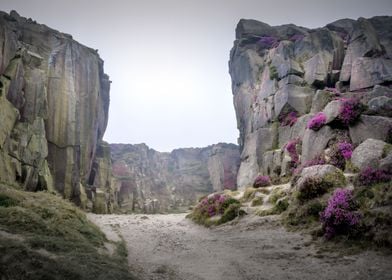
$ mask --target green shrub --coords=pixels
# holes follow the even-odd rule
[[[264,201],[264,198],[260,196],[256,197],[252,200],[251,205],[252,207],[259,206],[263,205]]]
[[[299,201],[303,202],[320,196],[324,194],[334,185],[327,181],[326,181],[321,178],[307,178],[306,180],[301,186],[298,190],[297,197]]]
[[[224,223],[233,219],[241,214],[240,207],[241,205],[239,201],[233,198],[223,194],[214,194],[206,197],[198,203],[196,207],[193,208],[193,211],[186,217],[191,219],[195,222],[206,226],[217,225]]]

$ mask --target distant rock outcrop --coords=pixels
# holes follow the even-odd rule
[[[98,188],[103,188],[102,192],[107,192],[108,184],[97,186],[94,169],[105,164],[100,158],[107,156],[107,164],[110,164],[109,153],[96,154],[107,125],[110,81],[103,69],[103,62],[95,50],[88,48],[73,40],[71,36],[57,31],[20,16],[14,11],[9,14],[0,11],[0,113],[1,117],[0,134],[0,181],[10,184],[19,184],[27,190],[55,189],[65,197],[82,206],[86,201],[85,187],[93,201]],[[104,200],[105,212],[107,207]]]
[[[311,161],[340,141],[351,142],[355,147],[370,137],[386,142],[392,141],[391,97],[392,87],[392,17],[386,17],[352,20],[347,19],[336,21],[322,28],[309,29],[292,25],[273,26],[253,20],[242,20],[238,23],[234,45],[231,51],[229,65],[238,127],[240,134],[241,163],[238,176],[238,187],[250,186],[258,174],[279,178],[289,176],[293,167]],[[288,142],[295,140],[299,142],[297,152],[301,161],[294,162],[285,148]],[[306,124],[320,111],[324,114],[311,121],[316,125],[312,128]]]
[[[238,145],[221,143],[203,148],[193,148],[177,149],[168,154],[155,151],[144,144],[133,145],[129,144],[111,144],[113,173],[113,184],[118,191],[118,202],[121,208],[132,211],[150,213],[183,210],[196,203],[197,198],[215,191],[221,191],[225,189],[236,189],[236,178],[240,160]]]

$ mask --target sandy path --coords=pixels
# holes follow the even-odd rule
[[[279,223],[278,217],[274,216],[267,217],[247,216],[234,225],[224,225],[213,229],[209,229],[196,225],[185,218],[185,214],[155,215],[97,215],[89,214],[90,219],[100,226],[109,237],[118,238],[117,233],[122,235],[127,243],[129,254],[129,263],[132,269],[142,279],[176,279],[191,280],[195,279],[218,280],[307,279],[392,279],[392,257],[371,251],[365,252],[358,255],[340,256],[336,254],[319,252],[311,243],[309,236],[304,236],[298,233],[287,232]]]

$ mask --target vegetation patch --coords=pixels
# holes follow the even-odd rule
[[[271,181],[269,176],[263,175],[265,176],[260,175],[259,176],[258,175],[254,181],[253,186],[255,188],[257,188],[266,187],[271,185]]]
[[[307,124],[307,128],[311,129],[315,131],[317,131],[326,124],[326,120],[327,120],[325,113],[321,112],[320,112],[315,115],[315,116],[311,118]]]
[[[104,243],[109,242],[101,231],[93,224],[87,220],[86,215],[72,204],[55,195],[43,192],[34,193],[17,190],[4,185],[0,185],[0,230],[11,236],[22,236],[18,239],[10,239],[5,236],[0,237],[0,251],[2,252],[0,260],[0,278],[9,279],[134,279],[128,270],[126,252],[120,248],[123,244],[116,244],[119,249],[112,256],[104,249]]]
[[[240,216],[246,213],[240,209],[241,205],[240,201],[229,196],[222,194],[212,194],[202,199],[189,215],[186,217],[191,219],[195,222],[199,224],[207,226],[216,225],[222,224],[232,220],[239,216]]]
[[[352,190],[346,189],[336,189],[331,198],[328,200],[328,204],[324,211],[320,213],[321,222],[322,222],[325,233],[326,238],[329,239],[333,237],[338,234],[347,234],[355,230],[358,226],[360,221],[361,215],[356,211],[358,207],[354,202],[352,192]]]
[[[297,199],[302,203],[305,201],[315,198],[316,198],[324,194],[330,189],[334,187],[334,183],[329,180],[325,180],[325,178],[310,177],[310,178],[305,179],[298,189],[297,195]]]

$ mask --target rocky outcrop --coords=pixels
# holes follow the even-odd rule
[[[344,19],[329,24],[325,27],[311,30],[293,25],[272,26],[258,21],[241,19],[237,26],[235,42],[230,54],[229,69],[232,80],[232,88],[238,128],[240,133],[239,143],[241,151],[241,163],[237,180],[239,188],[250,186],[257,175],[287,176],[287,162],[284,149],[289,140],[300,139],[302,143],[302,149],[298,151],[300,159],[302,164],[322,154],[334,144],[343,139],[357,145],[369,138],[373,138],[387,142],[391,140],[392,126],[390,113],[392,85],[392,35],[391,31],[392,17],[375,17],[368,19],[361,18],[357,20]],[[324,112],[326,119],[321,129],[313,131],[307,127],[307,122],[319,112]],[[350,100],[348,106],[344,109],[345,100]]]
[[[155,151],[144,144],[133,145],[129,144],[111,144],[112,156],[113,184],[118,190],[118,202],[121,208],[137,212],[151,213],[181,210],[185,209],[190,205],[194,205],[198,198],[214,191],[221,191],[225,189],[236,189],[236,178],[240,160],[238,145],[221,143],[203,148],[195,148],[177,149],[168,154]]]
[[[0,112],[2,123],[0,127],[0,180],[10,184],[18,184],[29,190],[53,189],[82,207],[85,202],[84,187],[91,183],[94,188],[105,188],[108,186],[97,186],[92,173],[95,164],[101,165],[96,150],[106,129],[108,114],[110,80],[103,70],[103,63],[96,50],[88,48],[73,40],[70,35],[64,34],[29,19],[23,18],[13,11],[9,15],[0,11]],[[110,157],[106,156],[110,162]]]

